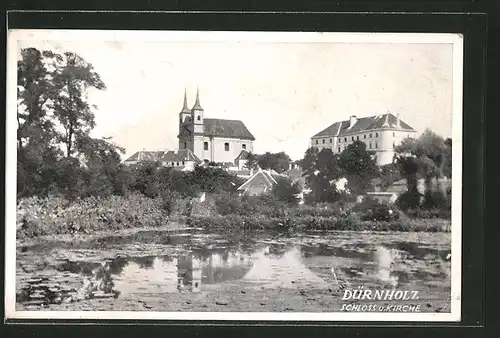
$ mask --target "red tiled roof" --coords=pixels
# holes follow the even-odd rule
[[[201,161],[191,150],[187,149],[179,149],[177,153],[173,151],[169,151],[164,154],[159,160],[159,161],[164,162],[169,162],[188,161],[192,161],[196,163],[200,163]]]
[[[313,136],[313,138],[322,137],[347,135],[375,129],[389,128],[392,129],[403,129],[411,131],[415,130],[400,119],[400,128],[396,128],[397,117],[390,113],[382,115],[358,118],[352,128],[348,128],[350,124],[349,120],[338,122],[336,122],[317,134]]]
[[[207,136],[219,137],[236,138],[242,139],[255,140],[255,138],[245,126],[242,121],[236,120],[215,119],[209,118],[204,118],[204,135]]]
[[[124,162],[145,161],[157,161],[162,157],[165,152],[163,151],[138,151],[124,161]]]

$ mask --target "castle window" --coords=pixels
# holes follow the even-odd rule
[[[224,143],[224,147],[225,151],[229,151],[229,143]]]
[[[364,136],[364,139],[366,139],[366,134],[362,136]]]
[[[352,136],[352,141],[354,141],[354,136]]]
[[[344,141],[347,142],[347,137],[346,138],[345,136]]]
[[[208,142],[204,142],[204,150],[208,150]]]
[[[395,142],[393,142],[393,147],[395,147]]]
[[[185,161],[182,161],[182,165],[185,165]]]
[[[318,140],[316,140],[315,143],[318,144]]]
[[[185,141],[184,143],[184,149],[188,148],[187,147],[187,143]]]
[[[372,138],[372,134],[370,132],[369,137]]]
[[[201,120],[201,116],[199,114],[197,117],[198,122],[199,121]]]
[[[323,138],[322,143],[325,144],[325,139],[324,140]]]
[[[378,137],[378,133],[376,133],[376,137]]]
[[[179,162],[176,162],[177,167],[179,164]]]
[[[393,132],[393,137],[395,137],[395,132]]]
[[[330,139],[330,143],[332,143],[332,139]]]
[[[242,149],[246,149],[246,144],[242,144]]]
[[[171,162],[171,165],[174,166],[174,162]]]
[[[369,145],[369,149],[372,149],[372,143],[370,141]]]
[[[180,123],[181,125],[182,123],[182,119],[181,117],[179,121]]]
[[[378,148],[378,142],[375,142],[375,148]]]
[[[338,148],[338,152],[340,153],[341,152],[341,148],[339,146]]]
[[[359,136],[355,137],[357,138],[357,141],[359,141]]]

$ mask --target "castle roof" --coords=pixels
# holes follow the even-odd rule
[[[333,136],[340,136],[353,134],[376,129],[382,129],[384,128],[402,130],[415,131],[413,128],[401,120],[399,127],[397,126],[398,118],[390,113],[385,114],[359,118],[358,118],[353,126],[349,128],[350,124],[350,120],[336,122],[312,137],[313,138]]]

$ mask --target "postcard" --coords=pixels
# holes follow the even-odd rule
[[[6,186],[6,251],[5,306],[7,319],[78,319],[268,321],[369,321],[456,322],[461,320],[462,96],[463,40],[460,34],[282,32],[11,30],[8,35]]]

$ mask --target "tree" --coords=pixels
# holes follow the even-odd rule
[[[425,194],[424,205],[428,207],[432,207],[438,204],[443,205],[443,200],[447,199],[446,193],[442,186],[440,190],[440,197],[433,193],[432,180],[443,178],[445,174],[445,169],[451,176],[451,139],[446,140],[428,129],[417,139],[406,139],[395,149],[399,157],[412,157],[417,167],[417,173],[424,178],[425,188]],[[448,162],[450,167],[445,167]]]
[[[347,187],[353,194],[361,194],[371,189],[371,180],[379,175],[379,170],[373,157],[374,153],[366,150],[366,144],[360,141],[355,141],[347,147],[339,156],[339,166],[342,171],[343,175],[347,180]]]
[[[303,169],[303,176],[305,176],[307,185],[311,190],[308,199],[317,202],[330,202],[335,200],[338,196],[338,192],[336,188],[335,181],[339,179],[341,173],[338,164],[338,156],[333,154],[333,153],[329,148],[325,148],[320,151],[315,148],[309,148],[305,153],[304,157],[300,162],[300,164]]]
[[[403,177],[397,164],[395,163],[389,163],[391,164],[387,164],[380,167],[380,178],[381,182],[380,185],[383,190],[384,190],[391,186],[393,183],[398,181],[402,179]]]
[[[94,115],[92,109],[96,107],[90,105],[87,98],[88,90],[92,88],[100,90],[106,89],[105,85],[98,73],[96,73],[92,65],[76,54],[71,52],[66,52],[60,58],[60,62],[55,73],[54,82],[59,92],[54,103],[54,116],[64,131],[58,134],[58,140],[65,145],[66,151],[66,156],[71,157],[75,151],[74,144],[77,143],[79,138],[86,137],[95,126]]]
[[[300,187],[289,179],[283,177],[278,179],[277,183],[273,186],[272,191],[273,196],[277,199],[286,203],[294,205],[298,203],[297,194],[299,194],[301,191]]]
[[[258,169],[258,156],[254,154],[251,152],[249,152],[247,158],[246,165],[245,163],[245,168],[249,169],[250,170],[254,170]]]
[[[291,159],[287,154],[283,152],[275,153],[266,152],[267,153],[257,156],[257,162],[260,168],[265,169],[271,169],[279,173],[283,172],[289,169],[289,165],[291,161]]]

